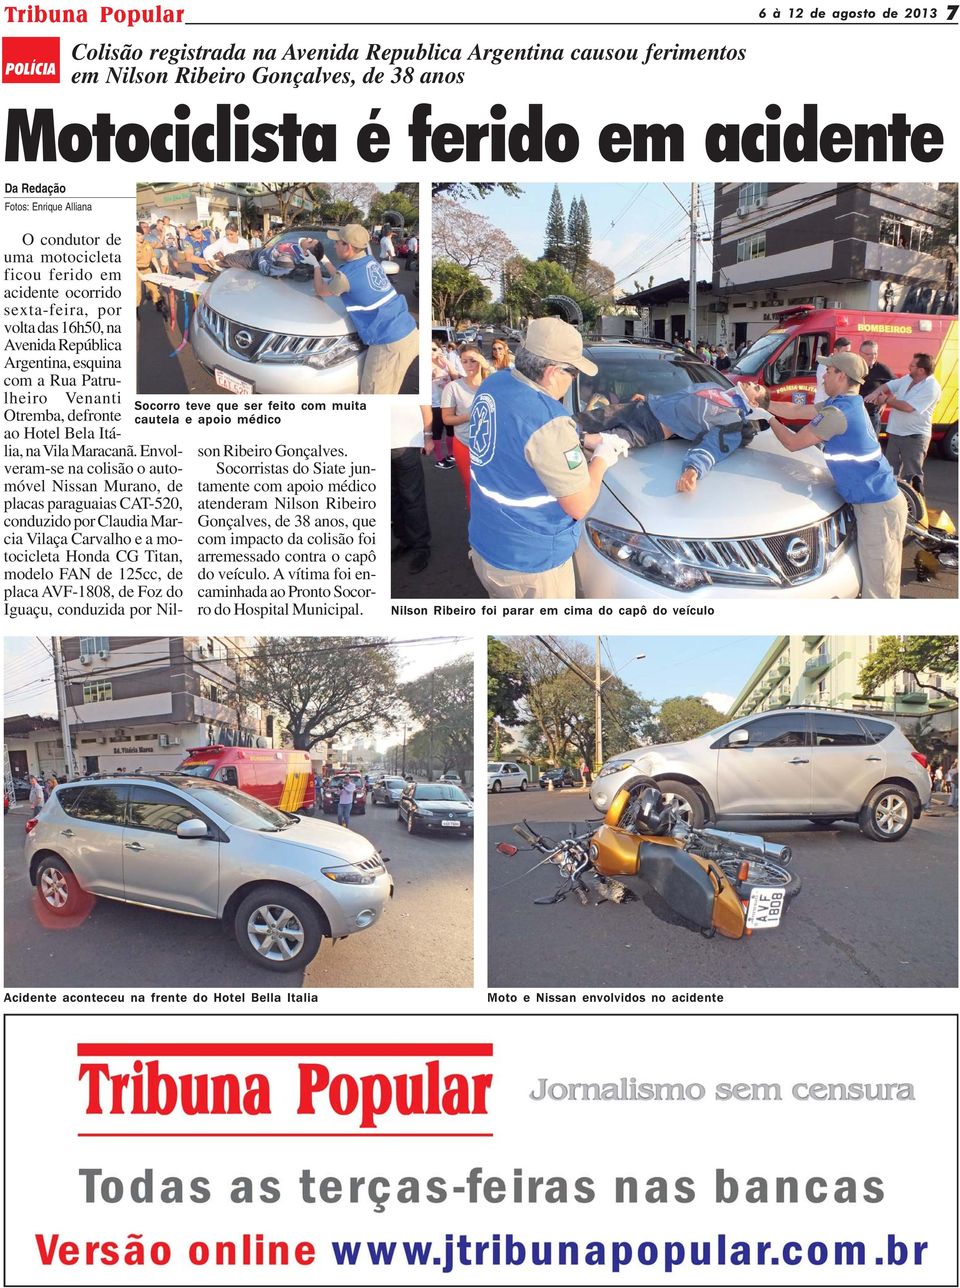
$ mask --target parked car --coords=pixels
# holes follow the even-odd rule
[[[461,789],[453,784],[416,782],[405,786],[398,803],[397,822],[406,824],[408,833],[423,831],[448,832],[468,837],[473,835],[474,823],[474,805]]]
[[[218,387],[233,394],[321,395],[358,393],[365,349],[343,304],[336,298],[319,299],[314,292],[312,267],[303,264],[284,277],[268,277],[252,269],[228,268],[211,281],[200,300],[191,334],[195,357],[213,376]],[[268,251],[283,240],[318,239],[317,259],[323,252],[336,267],[339,263],[329,229],[305,227],[277,234],[263,247]],[[398,272],[396,264],[382,266],[387,273]]]
[[[440,776],[439,782],[443,782],[452,783],[459,786],[462,786],[462,780],[459,774],[452,772],[447,772]]]
[[[529,784],[526,774],[516,762],[489,762],[488,767],[488,790],[496,793],[509,788],[516,788],[523,792]]]
[[[393,893],[393,884],[376,849],[365,838],[325,822],[277,810],[233,788],[189,775],[101,775],[58,787],[32,824],[25,843],[29,877],[46,912],[56,916],[74,915],[82,905],[82,893],[223,922],[231,926],[242,954],[264,969],[277,972],[303,968],[317,954],[324,936],[335,940],[371,927],[380,917]]]
[[[373,805],[392,805],[398,803],[402,792],[407,783],[400,777],[383,777],[372,789],[371,799]]]
[[[581,594],[588,599],[669,598],[686,603],[711,598],[757,596],[771,600],[799,598],[856,598],[861,584],[852,509],[841,500],[818,448],[788,454],[766,430],[703,477],[693,494],[676,493],[675,485],[688,444],[678,437],[644,450],[635,450],[605,474],[598,500],[586,521],[574,562]],[[699,382],[732,388],[726,377],[692,355],[665,344],[612,342],[589,345],[585,351],[600,369],[595,377],[580,375],[571,390],[571,409],[576,412],[598,402],[627,402],[636,394],[667,394]]]
[[[322,809],[324,813],[336,813],[342,784],[347,775],[341,774],[331,775],[324,785],[322,791]],[[357,785],[350,814],[365,814],[367,787],[362,774],[354,773],[349,775]]]
[[[568,767],[543,770],[539,776],[540,787],[546,790],[552,781],[554,788],[561,788],[581,786],[583,781],[580,774]]]
[[[31,787],[28,778],[20,778],[14,780],[14,799],[17,801],[24,801],[29,799]]]
[[[620,786],[639,772],[653,777],[691,825],[745,818],[801,818],[825,825],[840,820],[857,822],[865,836],[878,841],[899,841],[930,799],[931,787],[925,757],[914,749],[894,721],[857,712],[811,707],[794,707],[743,716],[689,741],[636,748],[611,758],[603,765],[590,789],[590,799],[599,812],[606,812]]]

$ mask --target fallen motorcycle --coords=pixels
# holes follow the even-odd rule
[[[645,887],[655,890],[671,909],[710,937],[716,934],[733,939],[779,925],[784,909],[801,888],[801,878],[790,866],[790,847],[770,844],[758,836],[690,826],[680,819],[674,805],[666,801],[654,780],[640,774],[620,787],[598,829],[556,841],[539,834],[525,821],[513,830],[543,857],[535,867],[547,863],[557,866],[565,878],[553,894],[535,899],[536,904],[555,904],[574,893],[583,905],[608,901],[618,904],[636,899]],[[516,855],[520,848],[504,841],[495,847],[501,854]]]
[[[918,488],[903,480],[898,480],[898,486],[907,503],[907,518],[904,537],[905,543],[913,538],[919,547],[914,563],[918,581],[925,582],[936,577],[941,569],[953,572],[958,571],[958,537],[956,528],[947,511],[929,510],[922,494]]]

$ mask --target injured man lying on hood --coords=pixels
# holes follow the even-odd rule
[[[690,385],[681,392],[645,397],[638,394],[629,402],[613,405],[597,404],[575,416],[583,446],[589,450],[600,444],[599,434],[614,434],[626,443],[628,448],[643,448],[675,436],[690,442],[690,447],[684,456],[676,487],[678,492],[694,492],[699,480],[724,458],[751,441],[757,432],[769,425],[769,394],[761,385],[742,382],[731,388],[705,383]]]

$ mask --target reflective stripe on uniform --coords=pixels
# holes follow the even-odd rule
[[[841,461],[852,461],[863,462],[877,459],[883,455],[882,449],[879,447],[874,451],[864,455],[860,455],[843,453],[831,453],[825,446],[824,451],[825,457],[830,460]]]
[[[535,496],[524,498],[510,498],[494,490],[486,488],[478,482],[475,474],[471,470],[471,479],[473,483],[484,496],[504,506],[515,508],[535,508],[552,503],[557,499],[549,495]]]
[[[376,302],[372,304],[364,306],[360,305],[349,305],[345,306],[347,312],[368,312],[378,309],[390,300],[397,297],[396,291],[391,288],[389,292]]]

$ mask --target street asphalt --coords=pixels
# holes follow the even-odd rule
[[[317,957],[303,971],[276,974],[249,963],[239,952],[231,929],[210,921],[97,899],[79,925],[39,917],[39,899],[29,881],[24,860],[24,823],[32,811],[21,801],[4,818],[5,900],[5,987],[117,987],[309,988],[418,987],[463,988],[473,985],[473,843],[459,837],[409,835],[396,821],[396,809],[368,806],[366,815],[353,817],[350,826],[382,850],[395,883],[395,896],[378,925],[332,945],[325,939]]]
[[[539,857],[524,850],[511,859],[494,850],[501,839],[521,844],[511,825],[525,817],[536,830],[558,839],[596,816],[584,789],[555,792],[534,789],[489,796],[488,875],[488,986],[546,988],[620,987],[653,988],[825,987],[884,988],[956,987],[957,981],[957,815],[940,797],[899,843],[877,843],[864,838],[854,824],[840,823],[824,829],[808,823],[748,823],[739,828],[793,848],[793,866],[802,877],[802,889],[786,910],[779,926],[739,940],[708,939],[676,916],[652,890],[633,903],[582,906],[574,896],[557,905],[536,906],[533,899],[553,893],[560,884],[559,871],[549,864],[525,875]]]

